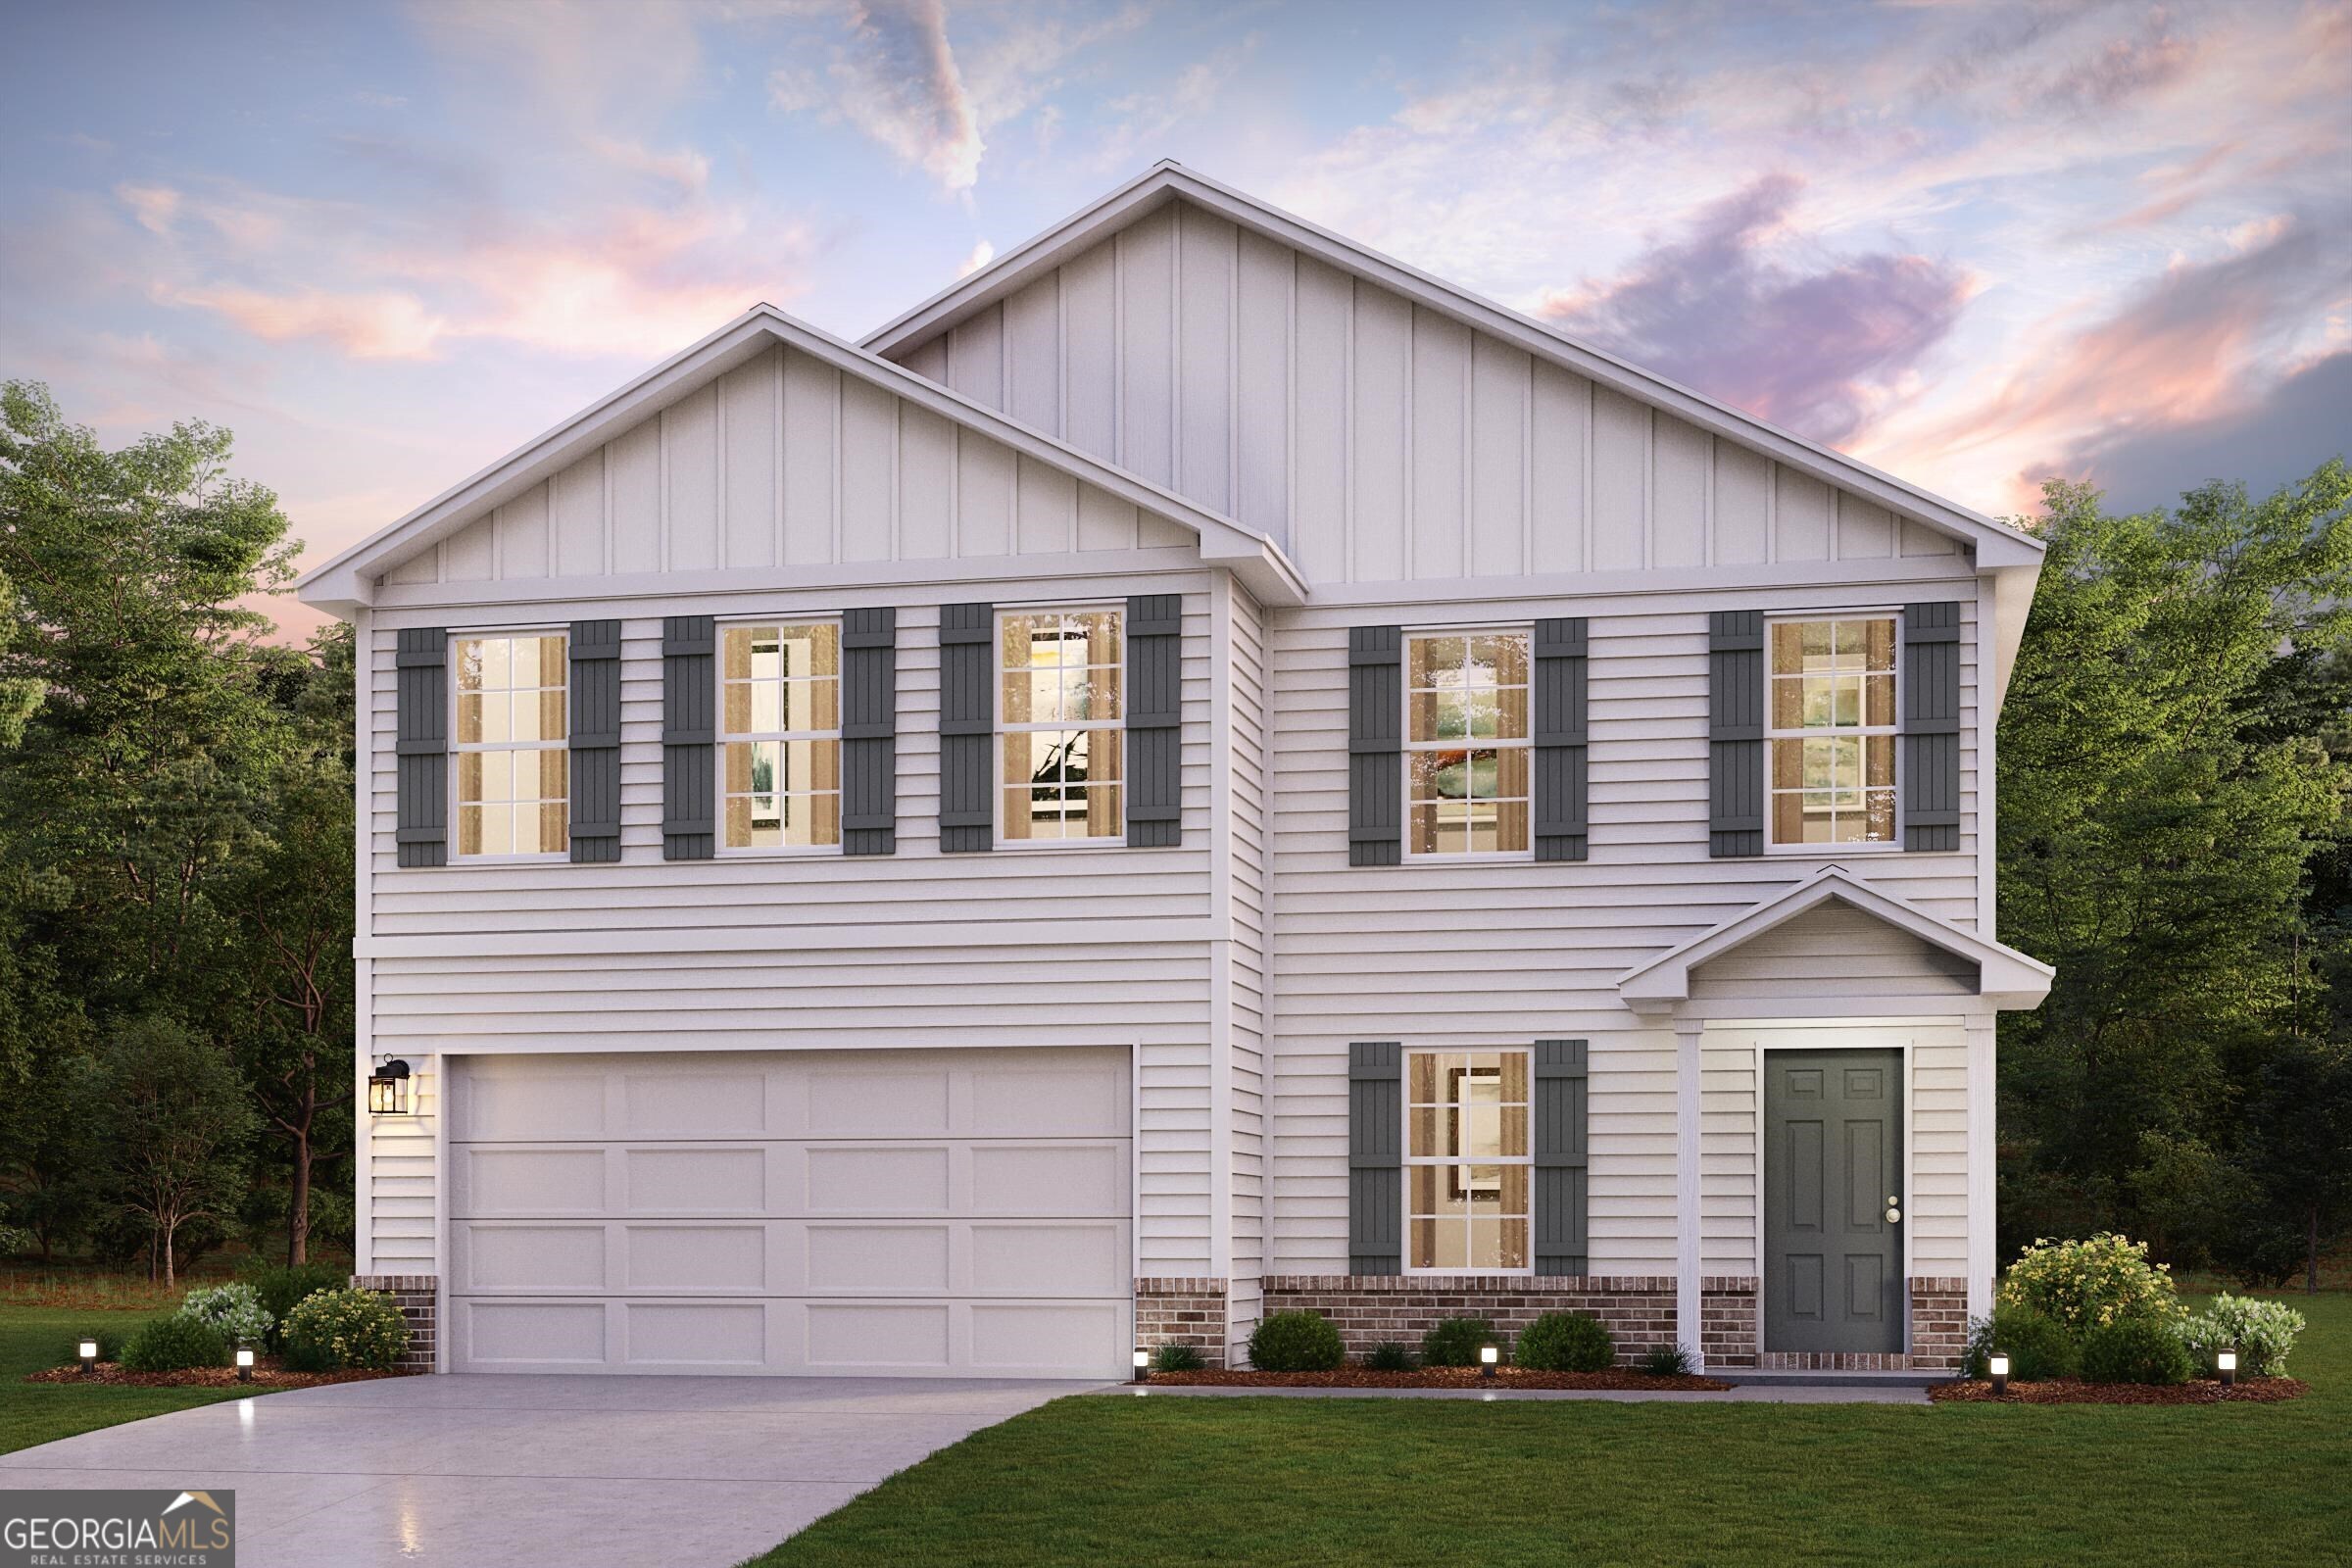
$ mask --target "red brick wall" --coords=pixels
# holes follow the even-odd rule
[[[1339,1327],[1350,1356],[1359,1356],[1384,1341],[1417,1349],[1423,1333],[1444,1317],[1484,1316],[1511,1339],[1541,1313],[1582,1310],[1601,1319],[1614,1336],[1619,1363],[1629,1364],[1648,1349],[1677,1343],[1676,1281],[1671,1277],[1562,1277],[1466,1276],[1443,1279],[1406,1276],[1267,1276],[1264,1281],[1264,1312],[1305,1309],[1321,1313]]]
[[[410,1338],[407,1351],[396,1364],[397,1371],[432,1373],[437,1370],[437,1276],[415,1275],[353,1276],[351,1287],[388,1295],[409,1322]]]
[[[1137,1346],[1150,1350],[1170,1343],[1193,1346],[1207,1367],[1222,1368],[1225,1364],[1227,1303],[1226,1281],[1211,1277],[1138,1277],[1135,1282]]]
[[[1701,1348],[1706,1366],[1713,1368],[1754,1368],[1757,1364],[1759,1339],[1758,1281],[1752,1277],[1703,1277],[1701,1281]]]

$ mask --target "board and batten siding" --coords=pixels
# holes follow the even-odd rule
[[[906,368],[1273,537],[1311,582],[1369,582],[1957,556],[1952,539],[1591,381],[1460,322],[1180,200],[1157,208],[953,327],[896,352]]]
[[[969,583],[841,593],[742,594],[622,601],[621,859],[618,863],[495,862],[403,869],[394,862],[393,658],[399,624],[454,617],[442,610],[376,613],[368,653],[372,752],[368,935],[393,941],[372,958],[372,1044],[378,1053],[820,1049],[853,1035],[861,1046],[1132,1046],[1137,1052],[1138,1266],[1148,1275],[1206,1272],[1210,1178],[1209,1095],[1211,584],[1194,574],[1009,583],[994,588],[1003,603],[1118,604],[1134,591],[1183,592],[1183,846],[1164,850],[1023,848],[949,857],[938,852],[938,602],[981,597]],[[728,856],[694,862],[662,859],[662,620],[689,609],[720,617],[813,615],[877,601],[899,609],[898,850],[892,857]],[[728,939],[698,949],[697,931]],[[430,1211],[430,1170],[417,1197]]]
[[[1193,546],[1191,531],[780,344],[631,428],[518,497],[386,572],[391,585],[535,581],[724,569],[1050,555]]]
[[[1675,1264],[1675,1042],[1671,1028],[1629,1013],[1614,988],[1619,973],[1737,916],[1839,857],[1818,854],[1716,859],[1708,858],[1707,617],[1710,610],[1835,611],[1928,598],[1934,588],[1856,585],[1484,602],[1418,613],[1454,624],[1526,625],[1542,614],[1589,617],[1591,859],[1581,862],[1518,861],[1350,867],[1348,851],[1348,627],[1374,612],[1308,609],[1284,614],[1271,635],[1274,738],[1272,824],[1278,1006],[1273,1064],[1276,1124],[1270,1271],[1347,1272],[1348,1044],[1371,1039],[1466,1048],[1519,1047],[1549,1037],[1590,1041],[1590,1268],[1596,1274],[1670,1274]],[[1844,858],[1872,883],[1964,928],[1977,922],[1977,603],[1966,564],[1955,559],[1950,597],[1962,601],[1962,838],[1958,853],[1860,852]],[[1833,973],[1812,994],[1838,995]],[[1412,624],[1411,609],[1377,612]]]

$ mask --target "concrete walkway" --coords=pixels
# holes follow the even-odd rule
[[[1256,1387],[1222,1385],[1107,1386],[1096,1393],[1154,1397],[1236,1396],[1303,1397],[1307,1398],[1389,1397],[1415,1399],[1470,1399],[1490,1402],[1570,1400],[1612,1402],[1678,1402],[1715,1404],[1746,1402],[1929,1404],[1927,1390],[1921,1386],[1790,1384],[1737,1386],[1726,1392],[1661,1390],[1407,1388],[1356,1387]]]
[[[940,1447],[1059,1396],[1100,1387],[1085,1382],[600,1376],[444,1376],[383,1380],[289,1392],[181,1411],[0,1455],[0,1487],[232,1489],[237,1495],[239,1568],[587,1568],[603,1564],[730,1565],[756,1554]]]

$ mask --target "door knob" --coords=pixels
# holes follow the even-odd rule
[[[1886,1201],[1886,1220],[1889,1224],[1895,1224],[1900,1222],[1902,1216],[1899,1204],[1899,1198],[1895,1195],[1888,1195]]]

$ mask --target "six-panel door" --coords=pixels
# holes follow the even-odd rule
[[[1904,1282],[1901,1235],[1902,1173],[1901,1053],[1890,1048],[1765,1051],[1764,1344],[1765,1351],[1897,1353],[1904,1349]]]

